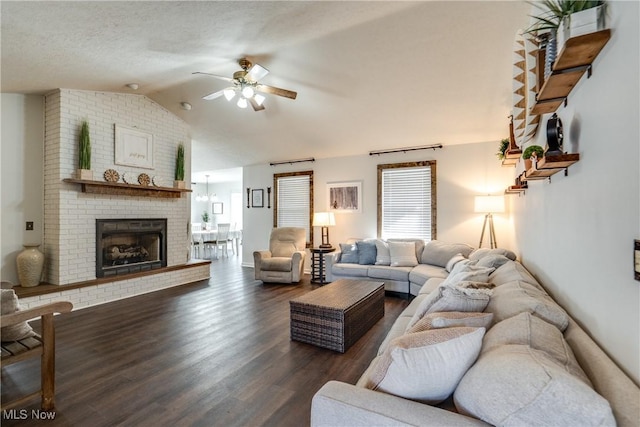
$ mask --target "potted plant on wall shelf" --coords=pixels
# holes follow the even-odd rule
[[[181,142],[178,146],[177,153],[174,181],[174,187],[183,189],[185,186],[184,176],[185,172],[184,167],[184,146]]]
[[[547,33],[545,67],[545,78],[550,74],[551,68],[556,57],[557,52],[562,49],[565,41],[569,38],[605,29],[604,16],[605,0],[545,0],[541,2],[528,2],[542,11],[541,15],[531,17],[537,21],[524,32],[539,35]]]
[[[538,145],[531,145],[525,149],[522,156],[525,162],[525,170],[530,170],[533,165],[533,159],[542,159],[543,155],[544,155],[544,151],[542,147]]]
[[[78,179],[85,180],[93,180],[93,175],[91,169],[91,146],[89,126],[88,122],[86,120],[82,122],[79,138],[79,160]]]

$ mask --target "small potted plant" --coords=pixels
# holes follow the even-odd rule
[[[82,180],[92,180],[93,178],[91,167],[91,146],[89,126],[88,122],[86,120],[82,122],[79,139],[79,161],[78,178]]]
[[[202,224],[202,229],[205,230],[206,230],[206,226],[209,220],[209,215],[207,210],[203,211],[202,218],[203,223]]]
[[[506,159],[506,152],[509,146],[510,142],[508,138],[506,138],[500,141],[499,150],[496,154],[499,160],[503,160]]]
[[[185,175],[184,164],[184,146],[181,142],[178,146],[177,153],[175,172],[175,176],[174,187],[177,188],[185,188],[184,173]]]
[[[538,161],[537,159],[541,159],[544,155],[544,151],[542,147],[538,145],[531,145],[525,149],[522,156],[525,162],[525,170],[531,169],[533,165],[532,159],[534,158]]]

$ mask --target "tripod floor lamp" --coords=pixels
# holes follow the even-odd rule
[[[477,213],[486,213],[478,247],[481,248],[488,223],[489,227],[490,248],[497,248],[497,245],[492,213],[500,213],[504,212],[504,196],[475,196],[475,206],[474,211]]]

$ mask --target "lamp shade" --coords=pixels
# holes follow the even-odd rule
[[[336,225],[335,221],[335,217],[333,212],[315,212],[313,218],[313,226],[320,226],[325,227],[330,226],[334,226]]]
[[[475,196],[475,204],[474,211],[477,213],[501,213],[505,211],[504,196]]]

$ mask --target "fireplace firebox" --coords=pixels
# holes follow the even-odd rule
[[[96,219],[96,278],[109,277],[147,271],[167,266],[167,219]]]

